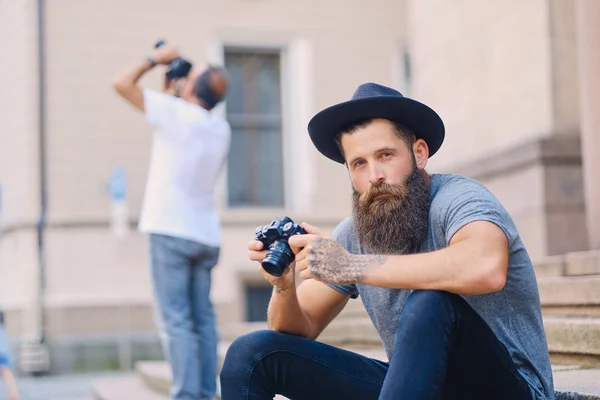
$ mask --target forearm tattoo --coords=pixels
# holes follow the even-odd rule
[[[331,239],[318,238],[312,245],[309,256],[310,268],[311,272],[321,281],[331,284],[348,284],[360,282],[368,268],[377,265],[382,265],[387,257],[378,255],[357,255],[349,253],[342,245]]]

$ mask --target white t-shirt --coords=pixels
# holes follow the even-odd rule
[[[142,207],[139,228],[141,232],[163,234],[186,239],[213,246],[219,246],[221,242],[221,230],[217,207],[214,198],[214,190],[217,179],[224,166],[230,146],[231,130],[227,121],[215,116],[203,108],[180,99],[151,89],[144,89],[144,104],[147,121],[156,127],[154,136],[146,189]]]

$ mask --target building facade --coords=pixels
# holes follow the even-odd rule
[[[9,335],[21,340],[42,338],[50,344],[52,368],[61,371],[85,363],[88,346],[120,355],[121,367],[132,354],[156,345],[149,275],[146,237],[135,231],[145,184],[152,132],[142,116],[112,93],[111,80],[121,69],[146,57],[158,38],[175,43],[192,62],[226,65],[233,81],[226,104],[215,110],[229,120],[233,129],[232,150],[217,193],[224,232],[223,253],[214,273],[212,296],[222,330],[231,322],[261,320],[270,290],[247,257],[246,246],[255,228],[283,214],[330,230],[350,213],[351,187],[344,167],[329,161],[315,151],[305,131],[309,118],[320,109],[349,98],[357,85],[369,81],[389,85],[432,106],[444,119],[447,131],[445,146],[430,160],[429,172],[460,172],[481,180],[496,194],[513,215],[533,258],[599,247],[597,234],[587,228],[598,215],[597,205],[589,206],[600,190],[589,174],[594,147],[598,151],[598,117],[592,115],[598,91],[580,89],[597,87],[598,50],[589,51],[600,39],[592,24],[576,23],[599,13],[597,6],[569,0],[531,0],[490,5],[479,1],[407,0],[277,2],[272,0],[178,1],[117,1],[17,0],[0,2],[0,32],[8,39],[0,71],[0,186],[2,190],[0,217],[0,306],[5,310]],[[111,197],[116,171],[126,173],[126,209]],[[157,68],[141,80],[144,86],[159,87],[163,72]],[[581,7],[596,7],[582,14]],[[60,352],[64,347],[81,351]],[[588,35],[584,45],[578,36]]]

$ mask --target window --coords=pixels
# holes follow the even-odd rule
[[[272,285],[262,285],[260,286],[246,286],[246,322],[258,322],[267,321],[267,310],[270,300],[273,288]]]
[[[226,108],[226,117],[232,127],[232,139],[227,171],[228,207],[283,207],[284,203],[281,93],[280,52],[272,50],[260,50],[233,48],[225,48],[225,64],[231,79]]]

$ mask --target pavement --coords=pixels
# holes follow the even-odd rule
[[[113,396],[112,392],[107,394],[105,398],[126,398],[126,392],[138,394],[144,392],[144,399],[150,400],[146,394],[147,388],[129,387],[134,383],[139,386],[140,382],[135,372],[116,372],[112,373],[99,373],[41,377],[37,378],[29,377],[19,378],[18,382],[21,396],[20,400],[92,400],[96,399],[91,383],[103,380],[112,383],[107,387],[112,391],[120,392],[121,396]],[[556,389],[568,392],[577,392],[581,395],[571,394],[560,399],[600,399],[600,369],[588,369],[575,366],[558,365],[553,367]],[[0,400],[9,399],[4,383],[0,381]],[[167,398],[155,392],[152,398],[156,397],[157,400]],[[372,356],[378,356],[377,352],[373,351]],[[133,394],[133,400],[140,397]],[[285,397],[279,396],[275,399],[285,399]]]
[[[95,399],[91,383],[96,380],[111,377],[136,376],[134,372],[130,373],[116,372],[118,373],[102,373],[39,377],[21,377],[17,378],[20,392],[20,400],[91,400]],[[4,383],[0,379],[0,400],[4,400],[8,399],[8,392]]]

